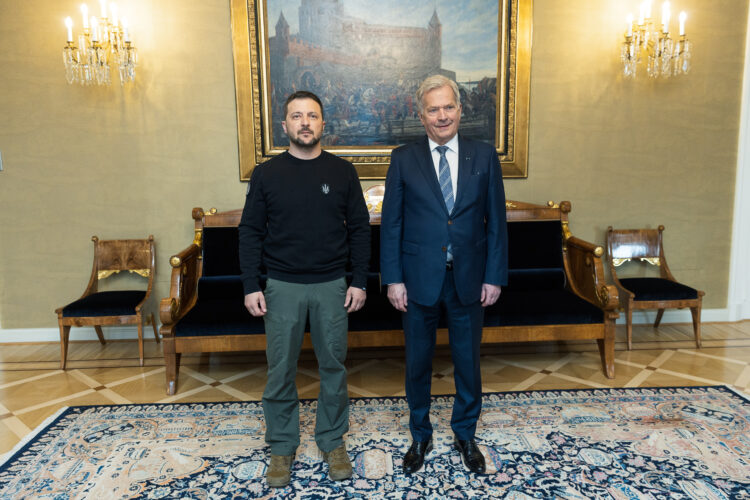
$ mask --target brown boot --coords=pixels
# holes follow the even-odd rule
[[[339,481],[351,478],[352,474],[352,466],[344,445],[344,443],[330,452],[323,452],[323,457],[329,466],[329,478],[334,481]]]
[[[291,476],[290,469],[295,455],[273,455],[272,453],[270,464],[266,472],[266,479],[269,486],[274,488],[278,488],[286,486],[289,484]]]

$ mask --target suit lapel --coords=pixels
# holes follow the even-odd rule
[[[441,207],[447,212],[444,200],[435,169],[426,135],[419,144],[419,145],[415,155],[417,158],[417,163],[419,168],[426,180],[426,184],[436,197]]]
[[[454,193],[455,198],[454,209],[454,213],[458,207],[459,209],[463,194],[467,186],[473,162],[473,150],[467,141],[459,134],[459,139],[458,158],[459,162],[458,166],[457,193]]]

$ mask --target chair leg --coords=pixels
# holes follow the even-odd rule
[[[692,318],[695,337],[696,344],[696,348],[701,349],[701,334],[700,327],[701,307],[700,303],[698,306],[690,308]]]
[[[106,344],[102,329],[100,325],[94,325],[94,328],[97,334],[99,340],[102,345]]]
[[[68,346],[70,327],[69,325],[62,325],[60,322],[59,327],[60,332],[61,352],[61,357],[60,366],[61,370],[65,370],[66,368]]]
[[[137,323],[138,331],[138,337],[139,359],[139,363],[141,367],[144,366],[144,355],[143,332],[143,324],[139,317],[138,325]]]
[[[627,342],[627,349],[630,350],[632,349],[632,303],[629,303],[626,308],[626,320]]]
[[[149,320],[152,326],[154,333],[155,339],[157,343],[160,343],[160,338],[157,329],[153,313],[151,313],[150,316],[150,320]]]
[[[612,379],[615,377],[614,361],[615,345],[615,327],[614,320],[608,320],[605,323],[604,339],[597,339],[599,350],[604,372],[607,378]]]
[[[654,328],[658,328],[662,319],[665,309],[664,308],[660,308],[657,313],[656,318],[654,325]]]
[[[180,354],[175,352],[174,338],[168,336],[163,343],[163,352],[165,361],[166,389],[167,395],[174,395],[176,391],[176,386],[179,369]]]

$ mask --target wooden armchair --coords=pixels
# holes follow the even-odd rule
[[[700,324],[700,316],[704,292],[679,283],[672,274],[668,266],[664,252],[662,236],[664,226],[660,225],[657,229],[642,229],[616,230],[609,226],[607,235],[608,257],[613,280],[619,291],[620,304],[626,312],[627,324],[627,338],[628,350],[632,349],[632,310],[637,309],[658,309],[654,327],[659,327],[665,308],[690,308],[691,312],[697,349],[701,347]],[[626,262],[635,260],[659,267],[660,277],[645,277],[623,278],[618,277],[616,269]]]
[[[155,270],[155,250],[153,236],[149,235],[148,239],[124,240],[99,240],[97,236],[91,237],[94,244],[94,259],[92,273],[88,284],[82,296],[77,300],[56,310],[60,330],[61,352],[61,370],[66,368],[69,334],[71,326],[93,326],[101,343],[105,343],[101,325],[123,325],[136,324],[138,329],[138,338],[140,366],[144,363],[143,328],[143,307],[151,294]],[[98,291],[99,281],[121,271],[127,271],[148,278],[148,286],[146,290],[130,290]],[[152,326],[157,343],[159,341],[153,312],[146,319]]]

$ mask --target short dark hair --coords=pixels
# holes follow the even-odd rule
[[[323,106],[321,101],[317,95],[313,93],[308,91],[301,90],[293,93],[287,98],[285,102],[283,107],[284,119],[286,119],[288,108],[289,103],[297,99],[310,99],[316,102],[319,106],[321,110],[321,119],[324,120],[324,115]]]

